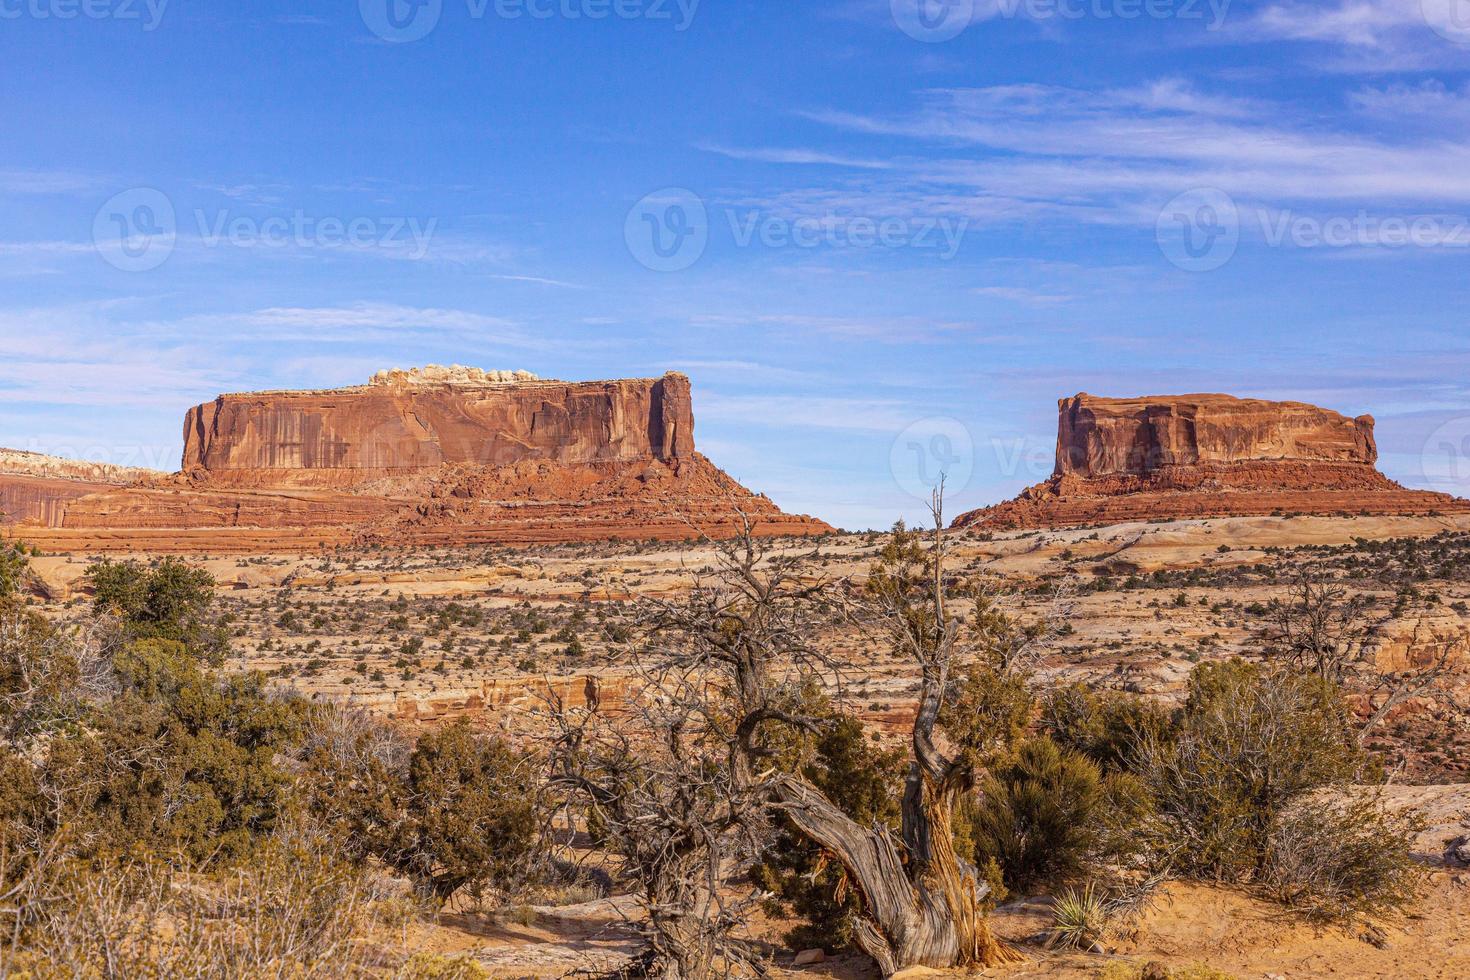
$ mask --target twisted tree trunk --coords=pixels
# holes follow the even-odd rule
[[[807,784],[790,777],[778,781],[776,796],[797,827],[809,838],[836,856],[862,894],[865,915],[854,924],[857,943],[876,962],[885,978],[908,966],[948,967],[1013,962],[1021,958],[994,939],[981,906],[989,890],[955,855],[949,825],[955,793],[932,786],[921,774],[920,798],[913,810],[905,800],[905,837],[912,831],[931,840],[926,859],[915,855],[911,867],[906,867],[899,849],[888,834],[858,825]]]
[[[941,490],[934,498],[934,541],[925,555],[900,536],[886,575],[876,576],[876,593],[896,649],[908,653],[921,669],[920,693],[911,736],[912,760],[903,798],[901,847],[885,832],[859,826],[812,787],[790,776],[778,779],[774,795],[801,832],[839,859],[862,895],[866,915],[854,926],[858,945],[876,961],[885,978],[906,967],[988,966],[1023,959],[993,937],[982,904],[990,889],[954,851],[951,822],[955,802],[973,783],[972,765],[964,752],[950,759],[935,745],[934,734],[949,683],[959,626],[946,612],[945,551]]]

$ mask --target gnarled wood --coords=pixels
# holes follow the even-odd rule
[[[936,744],[934,734],[947,690],[959,625],[946,614],[945,557],[941,495],[935,494],[933,540],[926,555],[914,550],[894,554],[894,574],[875,577],[880,616],[895,648],[911,655],[921,669],[921,685],[911,740],[912,760],[903,800],[901,842],[884,832],[859,826],[813,788],[789,775],[776,780],[772,793],[799,830],[839,859],[862,895],[866,917],[855,926],[856,941],[887,977],[907,966],[947,967],[994,964],[1019,960],[1020,956],[994,939],[981,904],[990,890],[959,858],[953,847],[951,819],[956,800],[974,781],[970,762],[966,757],[948,758]],[[918,575],[915,565],[926,565]]]

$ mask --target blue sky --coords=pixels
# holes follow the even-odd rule
[[[1470,0],[1326,0],[1320,3],[1166,0],[359,0],[231,3],[191,0],[0,0],[0,445],[173,469],[184,409],[221,391],[355,384],[382,367],[454,362],[576,380],[684,371],[694,379],[698,446],[718,464],[783,506],[856,528],[917,516],[924,475],[950,470],[952,512],[1004,498],[1050,473],[1057,398],[1081,391],[1112,395],[1206,391],[1305,400],[1378,417],[1384,470],[1407,484],[1470,492]]]

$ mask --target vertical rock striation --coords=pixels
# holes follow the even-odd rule
[[[670,463],[693,457],[693,421],[689,380],[681,374],[669,374],[657,379],[578,383],[535,381],[507,383],[458,382],[381,384],[331,390],[224,395],[188,411],[184,428],[183,473],[214,486],[352,487],[378,479],[426,471],[449,465],[509,466],[531,460],[570,465],[646,460]]]

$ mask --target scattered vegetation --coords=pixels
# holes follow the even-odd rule
[[[1135,850],[1134,835],[1146,809],[1139,781],[1125,774],[1103,775],[1095,763],[1083,756],[1062,748],[1043,734],[1023,741],[1011,760],[995,767],[979,784],[977,801],[961,811],[958,833],[972,842],[975,862],[982,866],[991,861],[999,868],[1006,888],[1010,893],[1029,894],[1076,880],[1122,861]]]
[[[1372,794],[1382,775],[1361,721],[1435,689],[1434,664],[1404,677],[1374,675],[1367,655],[1376,617],[1433,604],[1421,576],[1470,565],[1470,536],[1270,556],[1273,562],[1148,576],[1118,568],[1087,583],[1088,590],[1146,590],[1146,616],[1238,614],[1251,622],[1250,658],[1225,659],[1209,638],[1185,650],[1188,692],[1178,705],[1093,685],[1048,686],[1035,651],[1075,633],[1053,581],[1008,603],[949,564],[947,538],[899,528],[864,542],[873,563],[863,584],[821,577],[822,553],[773,552],[746,540],[721,548],[685,596],[628,603],[502,602],[283,589],[222,608],[210,575],[179,560],[98,562],[86,571],[93,601],[52,622],[25,604],[26,550],[0,548],[0,891],[0,973],[23,975],[344,975],[367,971],[428,978],[483,977],[475,962],[405,952],[371,938],[458,900],[503,902],[502,921],[534,917],[531,902],[605,894],[561,860],[548,829],[553,812],[595,844],[645,906],[647,951],[633,969],[688,978],[759,969],[759,952],[739,935],[754,908],[795,919],[792,946],[863,949],[886,971],[931,958],[938,942],[955,965],[1005,962],[1013,953],[989,933],[988,913],[1008,896],[1054,895],[1053,946],[1102,949],[1111,922],[1167,877],[1244,885],[1316,925],[1391,918],[1410,907],[1422,877],[1409,852],[1419,824]],[[290,687],[306,677],[354,687],[456,684],[487,664],[537,675],[595,660],[620,662],[638,690],[616,709],[548,700],[540,716],[553,736],[536,745],[489,737],[457,722],[413,735],[330,699],[309,700]],[[897,703],[917,705],[902,743],[877,739],[850,709],[890,712]],[[1228,581],[1273,582],[1277,601],[1207,603],[1197,590]],[[894,667],[893,688],[837,685],[855,660]],[[1346,586],[1365,554],[1375,580],[1403,587],[1380,602]],[[428,567],[443,557],[402,554],[383,559],[395,568]],[[325,556],[317,572],[324,583],[357,560]],[[1319,559],[1328,578],[1301,577],[1288,564]],[[611,546],[582,545],[578,555],[618,554]],[[842,630],[841,653],[819,640]]]

